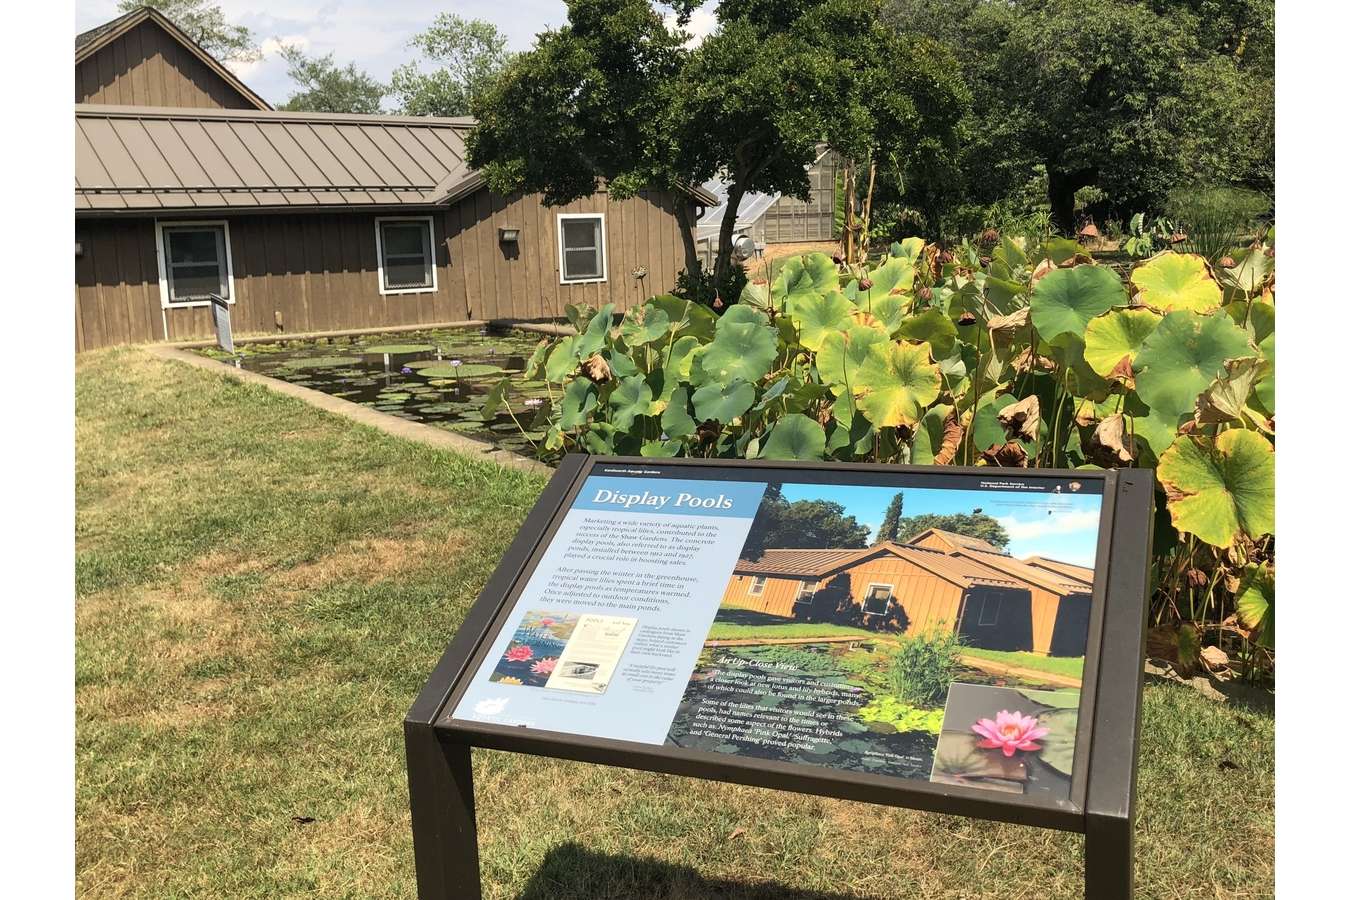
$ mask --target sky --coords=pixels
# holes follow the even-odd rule
[[[340,66],[352,61],[376,78],[386,82],[394,68],[414,57],[406,42],[416,33],[424,29],[440,11],[493,22],[508,37],[510,50],[529,50],[537,33],[566,23],[566,8],[562,0],[452,0],[442,3],[419,0],[339,0],[308,2],[298,0],[216,0],[229,21],[249,27],[265,54],[259,63],[226,63],[246,84],[274,105],[284,102],[294,90],[278,51],[284,44],[297,44],[314,56],[333,53]],[[89,29],[118,16],[116,0],[76,0],[75,33]],[[712,2],[696,12],[689,29],[695,35],[705,34],[713,28]]]
[[[1018,558],[1038,555],[1089,567],[1094,567],[1101,505],[1101,495],[1054,495],[1005,491],[968,491],[904,488],[903,515],[971,513],[978,508],[1001,523],[1012,539],[1005,550]],[[870,528],[873,538],[897,489],[885,487],[783,484],[783,497],[791,502],[807,499],[826,500],[842,504],[848,513]]]

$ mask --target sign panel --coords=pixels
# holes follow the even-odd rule
[[[596,462],[577,485],[483,640],[445,709],[441,724],[475,723],[684,751],[967,789],[1025,805],[1080,809],[1091,712],[1090,678],[1104,592],[1096,573],[1109,541],[1103,508],[1109,475],[1026,471],[689,465],[636,462]]]
[[[223,351],[234,354],[234,347],[230,309],[227,301],[216,295],[212,295],[210,310],[218,344]]]

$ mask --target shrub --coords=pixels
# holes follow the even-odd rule
[[[941,706],[945,701],[947,689],[952,682],[959,666],[960,638],[954,633],[935,634],[922,633],[903,638],[898,648],[892,653],[888,675],[890,687],[895,696],[905,703],[918,707]]]
[[[1244,236],[1251,233],[1260,218],[1270,210],[1269,198],[1254,191],[1220,186],[1200,186],[1175,190],[1167,201],[1166,212],[1185,236],[1175,249],[1200,255],[1212,262],[1216,262],[1241,243]]]
[[[693,272],[682,270],[677,274],[672,295],[689,300],[712,308],[719,297],[726,306],[737,301],[741,295],[748,279],[743,267],[733,263],[723,277],[719,279],[712,271],[704,270],[701,266]]]

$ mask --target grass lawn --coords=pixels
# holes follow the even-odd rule
[[[1049,657],[1022,651],[1002,651],[968,647],[962,647],[960,653],[966,655],[1028,669],[1072,677],[1081,678],[1083,673],[1083,658],[1057,657]]]
[[[401,736],[405,710],[543,483],[540,479],[389,438],[258,388],[128,350],[82,355],[77,376],[77,869],[81,897],[194,898],[412,898],[414,891]],[[1082,841],[1076,836],[501,753],[475,754],[484,877],[489,898],[820,900],[839,898],[1081,897]],[[1188,689],[1150,685],[1145,695],[1138,875],[1141,898],[1255,898],[1273,892],[1273,718],[1269,711],[1209,702]]]

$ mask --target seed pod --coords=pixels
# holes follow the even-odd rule
[[[859,282],[859,290],[870,290],[873,285],[873,281],[867,278],[862,278]]]

